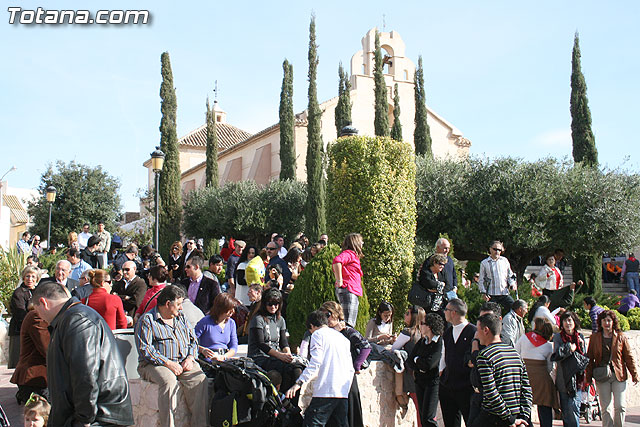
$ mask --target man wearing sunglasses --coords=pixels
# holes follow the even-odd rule
[[[490,300],[501,305],[505,311],[509,311],[514,301],[508,291],[515,290],[517,286],[515,276],[510,266],[508,259],[500,255],[504,252],[504,246],[502,242],[495,240],[490,244],[489,248],[490,256],[481,262],[480,269],[480,274],[478,286],[486,301]]]

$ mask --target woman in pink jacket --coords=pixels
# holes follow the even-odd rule
[[[363,295],[361,280],[363,275],[360,264],[360,259],[362,255],[363,239],[361,235],[357,233],[351,233],[346,236],[342,245],[342,252],[334,258],[332,267],[335,278],[336,297],[343,309],[347,325],[355,328],[359,303],[359,297]]]

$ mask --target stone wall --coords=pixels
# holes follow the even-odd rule
[[[411,427],[417,426],[417,414],[414,403],[410,401],[407,409],[400,408],[395,399],[394,386],[394,372],[392,368],[383,362],[373,361],[369,368],[364,370],[358,375],[357,379],[361,397],[363,415],[365,427],[390,427],[394,426]],[[303,385],[299,405],[303,410],[308,406],[312,396],[312,388],[313,380],[309,383]]]

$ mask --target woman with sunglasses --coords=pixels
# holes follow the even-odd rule
[[[93,289],[92,293],[87,297],[82,300],[83,303],[97,311],[105,320],[109,326],[111,330],[127,328],[129,322],[124,312],[122,300],[116,295],[110,294],[111,290],[111,279],[109,275],[105,270],[96,269],[90,282]]]
[[[438,312],[444,320],[444,313],[443,309],[446,304],[444,292],[445,283],[445,279],[443,271],[445,266],[448,261],[447,256],[443,254],[435,254],[428,259],[427,268],[423,267],[419,274],[419,284],[428,292],[430,297],[423,308],[427,313],[432,312]]]
[[[287,331],[285,319],[281,316],[282,294],[278,289],[270,288],[263,293],[257,313],[251,320],[249,327],[248,348],[248,357],[252,358],[258,365],[266,371],[277,370],[283,377],[281,388],[286,391],[293,385],[302,372],[301,366],[294,363],[287,337]]]
[[[437,313],[427,313],[423,322],[421,322],[420,329],[423,338],[416,344],[407,360],[407,364],[414,372],[414,374],[421,425],[437,427],[436,416],[438,406],[439,376],[439,365],[443,347],[443,343],[441,336],[444,331],[444,321]]]

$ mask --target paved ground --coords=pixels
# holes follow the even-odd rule
[[[9,381],[14,370],[7,369],[6,365],[0,365],[0,403],[8,416],[12,427],[23,426],[22,417],[22,408],[17,405],[15,398],[17,387]],[[632,427],[636,426],[640,427],[640,407],[628,408],[625,423],[625,427]],[[601,427],[603,423],[599,420],[593,421],[589,424],[584,424],[584,419],[581,419],[581,425],[586,425],[594,427]],[[553,426],[562,426],[562,421],[555,421]],[[376,427],[378,426],[369,426]]]

